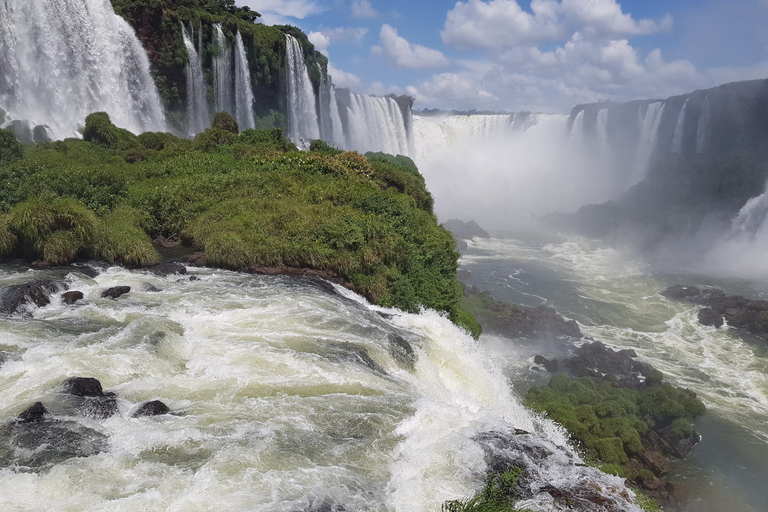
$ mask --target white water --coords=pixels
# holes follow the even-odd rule
[[[190,135],[194,135],[203,131],[209,127],[211,123],[209,110],[206,95],[206,88],[200,55],[193,42],[194,35],[189,33],[182,22],[182,31],[183,39],[188,55],[188,61],[185,67],[186,74],[188,131]],[[201,31],[199,35],[201,40]]]
[[[109,0],[4,0],[0,5],[0,106],[15,119],[26,119],[38,124],[47,124],[55,138],[77,136],[76,130],[88,114],[97,111],[106,111],[116,125],[137,133],[148,130],[165,131],[165,118],[159,95],[149,71],[148,57],[130,26],[114,12]]]
[[[351,93],[351,104],[348,108],[347,116],[349,125],[348,133],[349,135],[348,148],[359,152],[380,151],[395,155],[412,155],[412,145],[406,125],[407,120],[400,107],[393,98],[366,95]]]
[[[608,133],[608,117],[609,111],[607,107],[599,110],[597,116],[596,133],[599,147],[604,158],[609,158],[611,151]]]
[[[636,158],[636,168],[632,180],[633,184],[641,181],[645,176],[648,170],[649,165],[655,153],[658,140],[658,132],[665,106],[665,102],[655,102],[647,105],[644,115],[639,117],[640,127],[640,138],[638,144]]]
[[[345,141],[344,131],[342,121],[339,112],[339,107],[334,86],[329,87],[330,103],[330,108],[329,106],[331,120],[332,132],[333,133],[331,142],[343,147],[344,147]]]
[[[686,115],[687,106],[690,99],[686,99],[680,112],[676,125],[673,137],[672,146],[672,152],[678,154],[682,152],[683,139],[684,135]]]
[[[232,61],[232,52],[231,45],[223,33],[221,24],[214,24],[214,47],[215,55],[213,59],[214,92],[215,106],[217,112],[227,112],[231,114],[235,113],[233,98],[234,84],[234,77]]]
[[[236,118],[241,131],[255,128],[255,123],[253,111],[254,94],[253,93],[250,70],[244,45],[240,32],[238,30],[235,40],[235,106]]]
[[[571,128],[570,138],[572,142],[578,145],[583,145],[585,142],[585,130],[584,123],[585,111],[581,109],[577,114],[574,120],[573,124]]]
[[[207,270],[192,270],[197,280],[176,276],[161,278],[145,273],[113,268],[92,279],[73,272],[65,277],[72,288],[85,292],[84,302],[70,307],[57,300],[45,308],[31,309],[32,318],[0,316],[1,349],[16,355],[0,367],[0,419],[8,421],[37,399],[56,411],[58,385],[69,376],[93,376],[118,395],[119,415],[105,420],[69,417],[110,437],[107,453],[72,459],[43,471],[0,470],[0,507],[4,510],[210,510],[214,509],[276,511],[306,510],[323,502],[342,505],[348,510],[404,512],[437,511],[444,500],[466,497],[481,488],[486,469],[481,448],[472,438],[481,431],[522,428],[563,444],[563,434],[549,423],[531,415],[513,394],[501,369],[481,346],[437,313],[408,314],[369,306],[363,299],[341,288],[335,294],[307,282]],[[530,436],[520,436],[519,446],[544,446],[560,455],[547,461],[531,461],[531,471],[556,483],[584,481],[617,495],[627,494],[619,479],[600,475],[596,470],[574,466],[579,459],[571,452]],[[139,402],[160,398],[175,414],[146,418],[131,418]],[[0,268],[0,285],[29,280],[29,271]],[[117,300],[100,298],[103,289],[128,284],[133,291]],[[412,368],[402,347],[410,345],[416,358]],[[147,284],[160,288],[160,292],[145,292]]]
[[[707,96],[704,101],[699,116],[699,120],[697,125],[696,150],[697,153],[703,153],[707,148],[707,141],[710,119],[712,114],[710,105],[709,96]]]
[[[286,34],[286,57],[288,68],[287,74],[288,78],[288,101],[289,133],[291,138],[295,140],[311,140],[318,139],[320,135],[315,93],[310,79],[300,43],[291,35]]]

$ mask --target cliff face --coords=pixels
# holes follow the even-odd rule
[[[191,33],[200,56],[209,105],[214,103],[214,60],[219,53],[215,41],[215,25],[219,25],[231,47],[238,32],[242,38],[254,93],[253,107],[257,127],[287,127],[286,86],[286,51],[285,34],[292,34],[301,44],[313,86],[317,92],[327,71],[327,59],[316,51],[305,34],[295,27],[285,26],[267,26],[257,23],[259,14],[246,8],[234,7],[233,3],[204,0],[111,0],[115,11],[132,26],[147,52],[151,63],[152,71],[166,109],[169,126],[182,134],[188,125],[186,109],[187,93],[186,67],[191,60],[183,42],[182,25]]]

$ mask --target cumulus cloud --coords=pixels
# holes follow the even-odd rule
[[[316,31],[312,31],[308,35],[310,42],[312,42],[316,49],[327,56],[330,44],[334,42],[348,42],[359,43],[365,36],[368,32],[368,28],[358,27],[349,27],[327,28],[322,27]]]
[[[262,21],[267,25],[290,23],[289,18],[303,19],[311,15],[323,12],[325,9],[319,5],[313,0],[240,0],[239,4],[249,7],[262,14]]]
[[[353,18],[376,18],[379,14],[372,6],[369,0],[360,0],[358,1],[354,1],[351,5],[351,13]]]
[[[375,46],[371,48],[371,52],[376,55],[384,55],[391,59],[397,66],[409,69],[430,69],[439,68],[447,66],[451,62],[440,51],[428,48],[424,46],[410,43],[404,38],[399,36],[397,30],[388,24],[383,24],[380,34],[381,46]]]
[[[660,21],[646,19],[636,20],[622,11],[621,6],[614,0],[532,0],[530,7],[531,12],[522,9],[516,0],[469,0],[457,2],[453,9],[449,11],[441,35],[444,42],[461,49],[494,48],[502,46],[531,45],[563,40],[575,29],[595,37],[624,37],[649,34],[671,30],[672,18],[668,14]]]
[[[470,73],[443,73],[434,76],[416,86],[409,86],[406,90],[411,95],[423,106],[429,105],[448,106],[455,108],[474,108],[486,106],[491,107],[498,104],[499,98],[492,93],[484,89],[480,80]]]
[[[361,80],[356,74],[348,73],[336,68],[330,63],[328,65],[328,73],[331,77],[333,82],[337,87],[355,89],[359,88],[361,84]]]

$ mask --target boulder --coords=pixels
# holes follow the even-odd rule
[[[490,238],[490,235],[473,220],[466,222],[456,219],[447,220],[442,226],[449,231],[458,239],[470,240],[475,237],[482,238]]]
[[[171,275],[175,275],[180,274],[182,275],[187,273],[187,269],[183,264],[174,262],[168,262],[164,263],[161,263],[147,269],[148,271],[157,276],[163,277]]]
[[[73,304],[80,300],[84,298],[83,292],[79,291],[69,291],[62,294],[62,301],[66,304]]]
[[[661,292],[662,296],[672,299],[684,299],[690,297],[696,296],[700,294],[700,290],[694,286],[689,286],[678,284],[672,286]]]
[[[49,295],[61,289],[67,290],[67,286],[63,283],[55,282],[48,280],[39,280],[17,285],[12,285],[0,290],[0,312],[9,313],[17,313],[22,311],[26,305],[33,304],[39,307],[44,307],[50,303],[50,299]]]
[[[140,405],[136,411],[131,415],[135,418],[139,417],[152,416],[162,415],[170,413],[169,407],[161,401],[157,400],[153,400],[144,403]]]
[[[152,244],[157,247],[166,248],[171,248],[176,247],[177,243],[176,242],[165,237],[161,235],[156,238],[152,242]]]
[[[42,421],[49,417],[50,413],[44,405],[40,402],[36,402],[31,406],[21,413],[17,418],[21,423],[29,423]]]
[[[557,372],[559,367],[559,362],[555,359],[550,360],[541,355],[536,355],[534,358],[534,363],[537,364],[542,365],[548,372],[553,373]]]
[[[103,387],[98,379],[87,377],[70,377],[61,384],[64,392],[71,395],[81,397],[99,397],[104,396]]]
[[[118,412],[117,400],[114,393],[104,393],[100,382],[96,378],[78,377],[73,377],[65,380],[62,384],[62,389],[64,393],[70,396],[70,402],[75,411],[79,414],[99,419],[109,418]]]
[[[200,251],[194,253],[188,257],[187,262],[190,265],[196,267],[205,267],[207,264],[207,257],[206,252]]]
[[[46,468],[75,457],[88,457],[108,450],[108,438],[104,434],[73,421],[59,421],[45,414],[39,415],[39,408],[29,421],[13,421],[0,427],[0,453],[8,453],[9,457],[0,457],[0,461],[11,467],[38,468]]]
[[[112,287],[106,290],[102,293],[102,297],[116,299],[121,296],[130,292],[131,290],[130,286],[119,286],[115,287]]]

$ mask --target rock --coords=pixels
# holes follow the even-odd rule
[[[62,301],[66,304],[73,304],[80,300],[84,298],[84,294],[80,291],[69,291],[62,294]]]
[[[668,458],[663,455],[659,450],[650,449],[645,451],[638,456],[644,467],[648,468],[651,471],[658,476],[663,476],[667,474],[669,470],[668,462]]]
[[[557,372],[559,365],[557,360],[555,359],[550,360],[540,355],[536,355],[534,358],[534,363],[537,364],[542,365],[548,372],[553,373]]]
[[[10,467],[45,468],[75,457],[87,457],[106,451],[108,447],[108,438],[104,434],[73,421],[61,421],[46,416],[30,421],[15,421],[0,427],[0,452],[12,454],[7,463]]]
[[[49,280],[43,280],[39,281],[34,281],[18,285],[9,286],[0,291],[0,312],[9,313],[18,313],[28,304],[33,304],[39,307],[44,307],[50,303],[49,295],[60,289],[66,290],[67,286],[63,283],[54,282]]]
[[[156,238],[152,241],[152,244],[157,247],[167,248],[171,248],[176,247],[177,243],[176,242],[165,237],[161,235]]]
[[[183,264],[174,262],[169,262],[165,263],[161,263],[147,269],[148,271],[157,276],[163,277],[171,275],[183,274],[187,274],[187,269]]]
[[[115,287],[112,287],[106,290],[102,293],[102,297],[116,299],[121,296],[130,292],[131,290],[130,286],[119,286]]]
[[[138,409],[132,415],[134,418],[148,416],[153,416],[162,415],[170,413],[168,406],[161,401],[157,400],[146,402],[140,405]]]
[[[18,416],[18,420],[23,423],[29,423],[42,421],[48,417],[50,413],[44,405],[40,402],[36,402]]]
[[[205,267],[207,264],[207,256],[205,252],[199,251],[201,252],[196,252],[189,256],[187,260],[187,263],[195,267]]]
[[[718,328],[724,325],[724,321],[722,315],[716,313],[713,309],[709,308],[705,308],[698,311],[698,321],[703,325],[708,326],[712,326]]]
[[[456,249],[461,253],[467,251],[469,247],[466,241],[460,238],[456,239]]]
[[[83,397],[99,397],[104,396],[103,387],[98,379],[86,377],[70,377],[63,382],[62,385],[64,392],[74,396]]]
[[[723,290],[712,288],[701,291],[698,295],[686,297],[688,301],[705,307],[698,312],[698,319],[701,324],[720,328],[726,321],[729,326],[742,329],[761,337],[768,338],[768,301],[746,299],[740,296],[727,296]]]
[[[669,287],[660,294],[663,296],[672,299],[684,299],[690,297],[696,296],[700,294],[700,290],[694,286],[687,286],[678,284]]]
[[[149,292],[161,292],[162,290],[149,283],[144,283],[144,291]]]
[[[447,220],[443,225],[443,227],[452,233],[458,239],[470,240],[475,237],[482,238],[490,238],[490,235],[484,230],[473,220],[466,222],[456,219]]]
[[[409,369],[413,369],[417,358],[416,354],[408,341],[403,337],[399,335],[391,333],[388,337],[390,353],[394,359]]]

